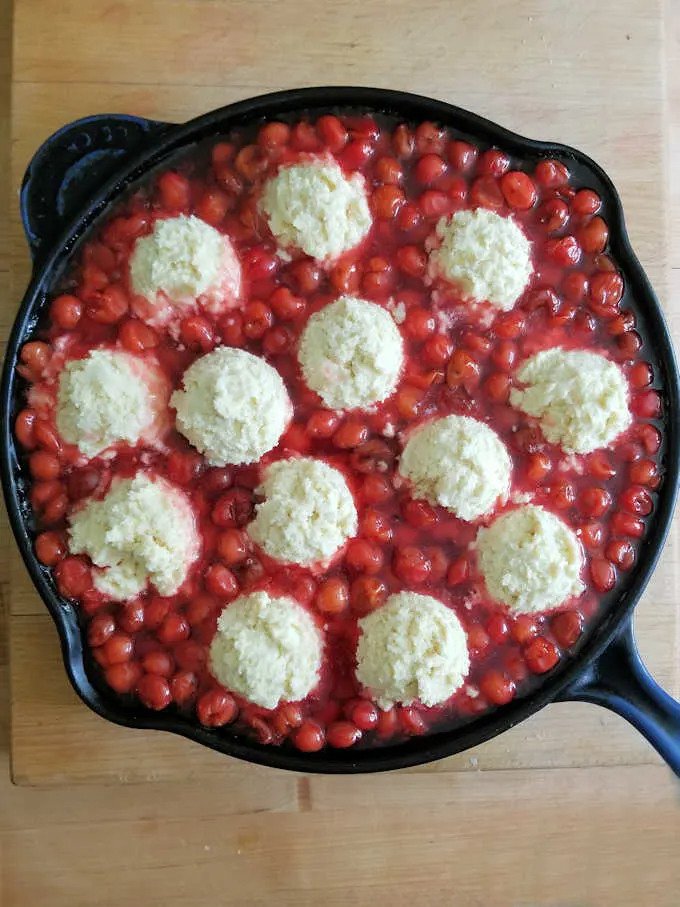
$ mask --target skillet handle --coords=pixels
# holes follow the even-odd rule
[[[560,694],[559,700],[586,701],[600,705],[622,716],[642,733],[676,775],[680,777],[680,705],[656,683],[642,662],[634,638],[631,613],[615,638],[587,672]]]
[[[35,153],[24,175],[20,192],[20,212],[34,267],[38,265],[42,256],[53,243],[71,217],[88,199],[130,156],[135,154],[159,132],[172,127],[168,124],[126,115],[95,115],[78,120],[66,125],[50,136]]]

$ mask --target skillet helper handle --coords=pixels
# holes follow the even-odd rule
[[[34,267],[38,266],[42,257],[52,245],[70,219],[128,158],[136,154],[160,132],[169,129],[171,125],[128,115],[93,115],[73,122],[63,127],[49,137],[35,153],[24,175],[20,192],[20,212]]]
[[[652,677],[644,665],[635,644],[631,614],[626,621],[619,633],[586,674],[561,693],[559,698],[563,700],[584,701],[600,705],[622,716],[643,734],[675,774],[680,778],[680,704],[661,688]]]

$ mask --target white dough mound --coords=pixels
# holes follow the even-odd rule
[[[487,301],[501,310],[510,310],[525,289],[532,273],[531,244],[522,230],[511,217],[506,217],[482,208],[472,211],[468,210],[456,212],[450,219],[442,218],[436,226],[436,238],[440,243],[429,254],[429,270],[431,275],[442,277],[459,287],[464,299],[480,302]]]
[[[512,405],[539,420],[543,432],[548,441],[559,444],[569,453],[583,454],[608,445],[631,424],[631,417],[628,406],[628,390],[626,380],[619,366],[599,353],[583,350],[566,351],[558,347],[535,354],[518,369],[516,377],[524,385],[523,389],[513,388],[510,399]]]
[[[360,633],[357,648],[356,678],[376,699],[381,708],[388,709],[395,703],[409,704],[417,700],[430,707],[445,701],[459,689],[468,673],[470,666],[466,634],[454,611],[433,597],[409,592],[403,592],[390,596],[382,607],[359,621]]]
[[[485,580],[487,589],[492,598],[516,613],[535,613],[557,608],[572,596],[579,595],[583,589],[581,578],[583,554],[579,540],[571,529],[557,516],[541,507],[532,505],[518,507],[498,517],[490,526],[479,531],[476,543],[479,569]]]
[[[337,409],[365,408],[385,399],[395,390],[403,364],[403,342],[398,328],[389,312],[380,306],[359,298],[344,296],[310,317],[301,337],[298,355],[303,375],[309,387],[319,394],[327,407]]]
[[[210,667],[214,676],[222,685],[262,708],[273,709],[281,702],[301,700],[317,686],[323,651],[323,639],[311,615],[295,601],[286,597],[270,597],[265,591],[259,591],[238,598],[224,608],[218,620],[217,632],[210,646]]]
[[[157,437],[167,403],[168,391],[167,384],[159,369],[150,363],[125,352],[95,349],[82,359],[67,362],[59,377],[56,416],[56,424],[61,437],[70,444],[75,444],[84,455],[91,459],[117,442],[136,443],[140,440],[152,441]]]
[[[293,458],[275,462],[268,468],[262,486],[258,491],[266,499],[256,507],[256,517],[248,527],[248,534],[273,558],[288,563],[311,565],[328,561],[357,532],[357,513],[352,495],[342,474],[323,461],[310,458]]]
[[[144,590],[149,581],[163,597],[174,594],[183,582],[190,567],[199,555],[201,544],[191,502],[180,489],[164,480],[139,473],[133,479],[115,479],[103,500],[90,500],[70,517],[69,544],[71,552],[87,554],[98,569],[94,580],[96,588],[113,599],[123,601],[134,597]]]
[[[499,438],[486,424],[467,416],[453,415],[431,421],[410,435],[400,459],[399,472],[412,483],[415,494],[425,498],[431,503],[445,507],[460,519],[473,520],[489,512],[509,490],[512,466],[507,450]]]
[[[328,157],[282,168],[264,187],[260,205],[268,220],[271,230],[285,249],[295,248],[320,261],[331,260],[358,245],[369,232],[372,223],[363,177],[357,173],[347,178],[338,163]]]
[[[134,292],[145,299],[149,305],[135,307],[138,315],[151,324],[164,325],[180,310],[195,307],[200,297],[203,307],[215,314],[234,305],[241,292],[241,266],[229,238],[196,216],[180,216],[156,220],[152,233],[137,240],[130,260],[130,276]]]
[[[173,393],[170,403],[177,413],[176,422],[178,430],[200,451],[212,466],[252,464],[277,445],[292,416],[292,406],[284,383],[278,372],[262,358],[239,349],[220,347],[193,362],[182,378],[183,388]]]

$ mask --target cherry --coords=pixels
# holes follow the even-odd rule
[[[645,525],[643,521],[628,513],[617,511],[612,515],[610,523],[611,529],[613,533],[631,538],[641,538],[644,533]]]
[[[569,172],[565,165],[560,162],[553,159],[546,159],[538,163],[534,172],[534,177],[539,186],[546,188],[556,188],[565,185],[569,178]]]
[[[352,746],[360,740],[362,736],[361,730],[351,721],[337,721],[330,724],[327,729],[326,734],[327,743],[334,748],[348,748]]]
[[[378,709],[373,703],[368,700],[361,700],[352,706],[349,716],[356,727],[361,731],[369,731],[374,729],[378,726],[379,716]]]
[[[224,219],[231,206],[231,202],[229,194],[216,187],[211,187],[206,190],[196,204],[196,215],[212,226],[218,226]]]
[[[477,658],[484,655],[487,651],[491,643],[491,639],[483,626],[479,624],[474,624],[468,628],[467,637],[468,647],[472,655]]]
[[[431,528],[437,524],[438,520],[438,515],[431,505],[426,500],[416,500],[409,498],[402,504],[402,513],[406,521],[411,525],[420,529],[426,529]]]
[[[242,562],[246,557],[249,551],[250,546],[246,535],[238,529],[227,529],[218,536],[217,543],[217,551],[218,555],[229,567]]]
[[[396,253],[396,259],[399,269],[405,274],[415,278],[419,278],[425,275],[427,268],[427,257],[424,251],[417,246],[413,245],[406,245],[399,248]]]
[[[383,564],[383,555],[381,549],[376,545],[368,541],[362,539],[358,539],[349,543],[345,557],[345,563],[349,570],[358,573],[363,573],[371,575],[379,572]]]
[[[317,132],[322,141],[332,153],[339,153],[344,148],[348,141],[349,136],[346,128],[338,118],[332,115],[324,115],[317,120],[316,125]]]
[[[209,322],[204,318],[200,316],[191,316],[184,320],[182,324],[180,334],[182,342],[190,348],[199,350],[205,352],[211,349],[214,344],[214,337],[213,330]]]
[[[571,202],[571,208],[574,213],[579,216],[585,216],[594,214],[598,212],[601,206],[601,199],[594,191],[587,189],[582,189],[575,194]]]
[[[195,452],[191,451],[179,451],[175,450],[170,453],[167,463],[167,472],[168,476],[172,481],[182,485],[187,485],[195,479],[200,473],[204,464],[203,458]]]
[[[365,615],[379,608],[385,601],[388,591],[386,584],[376,576],[360,576],[352,582],[350,589],[350,599],[352,611],[360,615]]]
[[[460,172],[465,172],[470,170],[476,161],[477,155],[477,149],[468,143],[460,140],[454,140],[449,143],[447,147],[447,153],[448,159],[454,169]]]
[[[544,229],[549,233],[553,233],[563,228],[567,224],[569,217],[569,209],[565,202],[559,199],[552,198],[545,201],[540,207],[537,215],[539,223],[543,225]]]
[[[371,509],[366,511],[361,521],[361,533],[370,539],[383,545],[392,539],[393,531],[388,518],[376,510]]]
[[[480,365],[470,353],[463,349],[458,349],[453,354],[447,368],[446,375],[447,384],[451,387],[456,387],[462,385],[469,387],[473,386],[479,381],[480,373]]]
[[[127,351],[136,354],[141,353],[148,349],[156,347],[159,342],[159,338],[156,332],[152,327],[137,319],[128,319],[121,324],[118,335],[120,341]]]
[[[616,572],[614,567],[610,561],[602,557],[594,557],[591,562],[590,567],[590,572],[592,583],[599,592],[604,593],[609,591],[614,587],[616,580]]]
[[[185,639],[189,636],[190,630],[189,624],[185,616],[177,613],[171,613],[166,616],[156,632],[158,639],[167,644],[177,642]],[[221,593],[225,598],[236,593],[229,586],[229,591]],[[209,570],[219,569],[221,565],[213,565]],[[206,586],[213,585],[208,582],[208,574],[206,574]],[[223,583],[221,588],[224,588],[227,584]]]
[[[639,516],[647,516],[652,512],[653,506],[653,502],[651,497],[647,491],[643,488],[635,486],[629,486],[620,496],[619,503],[622,508],[632,514]]]
[[[88,626],[87,633],[88,644],[93,647],[103,646],[113,634],[116,628],[115,622],[111,614],[107,612],[103,612],[95,615]]]
[[[302,725],[304,719],[302,711],[300,707],[294,703],[284,703],[278,708],[274,721],[275,730],[283,736],[287,736],[291,730],[298,728]]]
[[[647,459],[640,459],[630,465],[629,470],[629,477],[630,481],[636,484],[646,486],[653,489],[658,486],[660,479],[657,466],[653,460]]]
[[[340,577],[331,577],[320,586],[315,600],[316,608],[324,614],[333,615],[341,614],[347,609],[349,602],[349,587],[347,581]]]
[[[551,621],[551,630],[557,642],[562,646],[566,648],[574,645],[583,632],[583,618],[579,611],[568,610],[560,612],[553,617]]]
[[[172,701],[172,695],[170,686],[165,678],[156,674],[144,674],[139,680],[137,684],[136,691],[139,698],[143,705],[153,710],[159,711],[167,707]]]
[[[174,670],[174,661],[171,655],[167,651],[161,650],[153,650],[145,654],[141,659],[141,664],[145,672],[149,674],[154,674],[166,678],[170,678]]]
[[[295,318],[303,313],[305,309],[305,301],[295,295],[286,287],[278,287],[269,298],[269,304],[275,315],[282,320],[290,320]]]
[[[36,479],[43,481],[48,481],[58,478],[61,473],[61,465],[58,457],[51,453],[42,450],[38,450],[29,457],[29,468],[32,476]]]
[[[556,646],[549,640],[541,636],[537,636],[528,643],[524,650],[524,657],[527,665],[532,672],[536,674],[542,674],[552,669],[557,663],[560,657],[560,653]]]
[[[520,615],[515,617],[512,623],[510,632],[513,639],[520,644],[526,643],[537,635],[538,629],[535,620],[529,615]]]
[[[60,533],[50,531],[39,534],[35,541],[35,552],[38,559],[43,565],[53,567],[66,555],[66,546],[63,538]]]
[[[493,614],[486,623],[486,629],[490,637],[496,644],[503,644],[508,637],[510,630],[508,622],[504,616],[500,614]]]
[[[316,752],[320,750],[324,747],[326,739],[323,729],[315,721],[305,721],[295,732],[292,737],[293,742],[296,748],[303,752]]]
[[[72,556],[67,556],[56,565],[54,573],[59,591],[64,597],[78,599],[92,586],[92,579],[90,570],[84,558]]]
[[[366,424],[355,419],[347,419],[337,430],[333,436],[333,444],[337,447],[343,449],[357,448],[367,439],[369,432],[368,428]]]
[[[274,148],[288,144],[291,137],[291,129],[286,123],[275,121],[264,124],[259,130],[257,140],[259,144],[266,148]],[[319,124],[317,122],[317,130]]]
[[[330,410],[317,410],[311,414],[307,422],[306,427],[307,432],[311,437],[329,439],[335,432],[339,426],[342,419],[341,415],[334,411]]]
[[[577,233],[578,239],[583,250],[588,253],[598,253],[604,251],[609,237],[609,231],[605,222],[602,218],[595,216],[590,219]]]
[[[605,557],[620,569],[625,571],[631,568],[635,559],[635,552],[633,546],[626,539],[612,539],[607,545],[605,552]]]
[[[103,648],[106,658],[107,664],[111,665],[131,660],[134,652],[134,639],[128,635],[119,631],[115,631],[106,640],[103,644]]]
[[[661,410],[661,401],[658,393],[654,390],[648,390],[634,396],[631,402],[631,408],[634,414],[643,419],[652,419],[659,417]]]
[[[184,670],[180,670],[170,679],[170,688],[173,701],[180,706],[184,706],[193,701],[198,689],[198,678],[192,671]]]
[[[611,496],[606,490],[598,487],[586,487],[580,494],[578,498],[578,506],[580,511],[586,516],[594,518],[598,518],[604,515],[611,505],[612,501]]]
[[[405,203],[406,199],[403,191],[397,186],[389,184],[378,185],[374,191],[372,197],[371,202],[374,215],[379,219],[388,220],[395,218],[401,206]]]
[[[220,598],[231,599],[235,597],[238,593],[239,589],[238,583],[234,574],[228,567],[220,564],[212,564],[205,573],[205,585],[208,592]]]
[[[34,410],[30,409],[25,409],[19,412],[15,421],[15,433],[20,444],[27,449],[33,449],[36,445],[34,433],[36,422],[36,414]]]
[[[145,618],[145,610],[144,605],[140,602],[131,602],[124,605],[117,616],[117,623],[120,629],[131,635],[135,634],[144,626]]]
[[[544,248],[546,255],[561,267],[571,267],[579,263],[581,256],[581,248],[577,240],[574,236],[568,235],[558,239],[551,239],[546,242]]]
[[[447,167],[445,161],[438,154],[430,153],[422,156],[418,161],[413,171],[415,179],[422,184],[428,185],[438,180],[446,171]]]
[[[117,323],[128,313],[129,303],[126,291],[120,284],[111,284],[100,291],[89,303],[87,307],[87,314],[92,320],[109,326]]]
[[[448,568],[447,577],[447,582],[449,586],[455,586],[466,582],[469,578],[470,568],[467,557],[461,557],[452,561]]]
[[[424,734],[427,730],[427,725],[424,718],[415,707],[411,706],[403,707],[399,710],[399,715],[404,732],[410,735],[417,736]]]
[[[481,679],[479,683],[479,689],[483,696],[491,703],[495,705],[504,705],[511,701],[515,694],[516,687],[515,683],[501,672],[494,669],[485,674]]]
[[[389,483],[381,475],[371,474],[367,474],[364,480],[362,488],[362,494],[365,502],[378,504],[386,501],[392,496],[392,489]]]
[[[197,703],[197,716],[202,725],[209,727],[218,727],[230,723],[236,718],[238,710],[236,703],[233,697],[225,691],[218,688],[214,688],[202,694]]]
[[[432,569],[431,561],[422,549],[414,546],[404,546],[396,549],[394,557],[393,568],[396,574],[408,583],[421,584],[429,579]]]
[[[536,189],[530,177],[525,173],[521,171],[508,171],[501,177],[500,184],[501,190],[509,207],[518,210],[527,210],[535,204],[537,196]]]
[[[243,332],[245,336],[251,339],[260,339],[273,324],[273,317],[272,310],[264,303],[260,301],[255,301],[246,306],[244,311]]]
[[[124,662],[106,667],[104,674],[106,682],[114,691],[121,695],[129,694],[134,690],[141,676],[142,670],[140,665],[136,662]]]
[[[57,297],[51,302],[50,313],[52,319],[57,325],[65,330],[73,330],[79,323],[83,313],[83,305],[77,297],[66,294]]]
[[[167,171],[160,176],[158,180],[158,190],[164,207],[173,210],[183,210],[188,209],[191,201],[190,183],[185,177],[178,173],[173,171]]]
[[[212,520],[218,527],[241,527],[250,521],[254,507],[252,496],[246,489],[234,488],[219,498],[213,508],[212,513]]]

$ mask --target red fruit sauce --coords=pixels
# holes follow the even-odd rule
[[[56,586],[80,609],[84,638],[105,681],[119,695],[137,697],[148,709],[178,708],[211,729],[233,723],[266,744],[288,741],[302,751],[389,743],[436,727],[455,726],[528,692],[581,637],[620,575],[633,567],[660,480],[658,419],[661,406],[632,312],[622,307],[623,282],[605,248],[608,234],[596,192],[571,185],[565,165],[555,161],[516,162],[497,149],[481,149],[428,122],[413,128],[386,118],[326,115],[315,122],[267,123],[195,150],[122,201],[86,242],[54,297],[36,341],[24,345],[18,370],[30,385],[30,404],[17,416],[15,430],[32,477],[31,500],[38,529],[35,555],[54,572]],[[243,531],[253,512],[262,466],[212,469],[173,428],[166,453],[125,445],[80,466],[76,449],[62,442],[54,425],[54,402],[65,337],[70,359],[102,344],[143,357],[152,349],[173,388],[193,360],[218,345],[232,345],[266,357],[282,374],[294,403],[294,421],[278,446],[263,462],[298,453],[326,458],[348,475],[359,514],[360,533],[325,573],[279,565],[259,553]],[[491,424],[508,448],[514,468],[512,491],[556,512],[580,536],[586,557],[584,594],[554,613],[514,618],[487,598],[470,547],[478,528],[411,496],[395,478],[400,432],[415,421],[450,413],[468,414]],[[141,467],[181,485],[192,499],[203,540],[203,553],[177,595],[164,599],[151,590],[129,603],[112,603],[94,589],[88,558],[68,555],[67,514],[85,497],[104,494],[114,476],[129,476]],[[353,679],[358,619],[404,588],[432,595],[454,608],[468,632],[472,668],[467,682],[450,701],[433,709],[414,704],[382,712]],[[238,594],[263,587],[292,595],[312,612],[328,640],[321,684],[306,700],[267,711],[243,701],[216,683],[206,665],[219,611]],[[156,217],[194,213],[230,237],[243,266],[243,304],[216,319],[206,312],[188,314],[175,337],[140,321],[131,314],[128,262],[136,238],[149,233]],[[371,412],[329,412],[301,380],[294,349],[308,317],[342,293],[355,293],[383,305],[400,306],[407,358],[404,373],[394,395]],[[573,458],[546,441],[534,422],[508,404],[515,369],[527,356],[556,345],[600,350],[621,366],[629,381],[633,426],[608,449]],[[284,262],[256,204],[263,183],[281,165],[315,153],[334,154],[344,169],[364,174],[375,222],[367,241],[328,266],[299,254]],[[441,216],[478,205],[515,217],[533,243],[534,276],[513,310],[492,316],[487,306],[459,307],[455,318],[442,316],[455,291],[440,286],[437,304],[426,280],[426,241]]]

